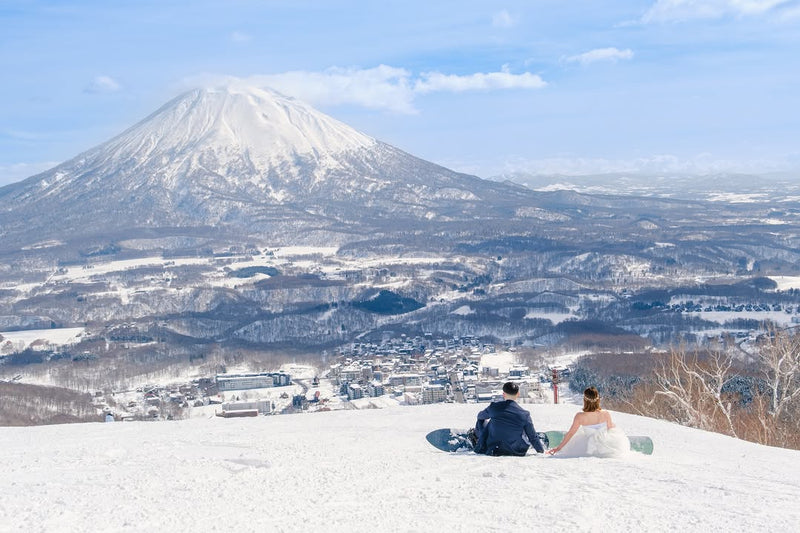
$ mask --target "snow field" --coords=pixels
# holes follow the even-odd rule
[[[800,276],[770,276],[770,278],[777,283],[777,290],[783,291],[800,288]]]
[[[42,340],[52,344],[62,345],[76,343],[87,329],[79,326],[78,328],[57,328],[51,329],[29,330],[12,331],[0,332],[4,341],[9,341],[22,349],[26,348],[32,343],[38,340]]]
[[[423,436],[434,427],[470,427],[481,405],[438,405],[236,419],[195,419],[176,422],[92,424],[0,429],[0,491],[4,495],[0,513],[0,531],[310,531],[503,531],[545,528],[549,531],[659,531],[794,530],[800,518],[795,498],[800,491],[800,452],[765,447],[641,417],[615,413],[615,421],[629,434],[648,434],[656,441],[654,456],[632,455],[625,459],[563,459],[534,455],[521,458],[445,454],[430,447]],[[531,410],[538,431],[567,428],[576,406],[524,405]]]

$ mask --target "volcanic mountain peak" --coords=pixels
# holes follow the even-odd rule
[[[184,156],[210,151],[230,157],[243,156],[257,167],[266,166],[304,154],[325,155],[372,147],[375,140],[301,102],[269,90],[234,82],[222,87],[193,90],[174,99],[143,121],[109,142],[104,148],[116,155],[141,160],[165,157],[173,161]]]
[[[235,82],[221,87],[194,90],[181,95],[118,136],[46,172],[0,190],[0,236],[16,234],[22,243],[30,240],[23,234],[34,232],[36,242],[46,235],[59,238],[69,234],[130,234],[131,228],[198,227],[204,228],[235,227],[240,231],[286,235],[303,231],[296,229],[303,224],[315,227],[361,228],[365,219],[382,225],[387,218],[416,220],[471,218],[479,213],[507,216],[507,202],[529,201],[528,195],[515,188],[465,175],[422,160],[364,134],[300,102],[272,91]]]

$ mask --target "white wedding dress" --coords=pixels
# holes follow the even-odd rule
[[[558,452],[557,457],[583,457],[587,456],[604,457],[620,457],[628,453],[630,449],[630,443],[624,432],[617,427],[608,429],[607,424],[605,422],[598,424],[581,426],[566,445]]]

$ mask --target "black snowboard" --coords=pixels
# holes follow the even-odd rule
[[[465,453],[473,451],[473,445],[468,435],[470,429],[448,428],[443,428],[432,431],[426,435],[427,441],[436,448],[445,452],[458,453]],[[537,433],[545,448],[549,448],[549,442],[546,433]]]

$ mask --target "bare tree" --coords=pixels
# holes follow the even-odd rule
[[[771,330],[759,348],[758,353],[764,378],[769,390],[769,414],[776,419],[783,420],[790,412],[797,413],[800,402],[800,335],[797,331],[781,330]]]
[[[688,353],[684,347],[672,350],[669,356],[662,361],[656,372],[656,384],[653,398],[647,402],[650,407],[660,400],[666,400],[671,408],[677,421],[682,424],[706,430],[721,432],[738,437],[733,418],[735,402],[723,392],[723,386],[733,375],[732,369],[733,361],[728,353],[719,351],[711,352],[702,357],[696,352]]]
[[[99,417],[90,395],[62,388],[18,383],[0,382],[0,426],[11,425],[30,425],[65,422],[98,421]]]
[[[658,362],[652,379],[644,380],[634,387],[629,396],[609,398],[609,406],[647,416],[670,420],[689,426],[722,433],[764,444],[800,449],[800,332],[784,331],[771,331],[759,344],[755,352],[757,358],[756,365],[746,365],[732,355],[737,348],[734,343],[728,343],[726,349],[712,352],[689,352],[683,347],[675,348]]]

